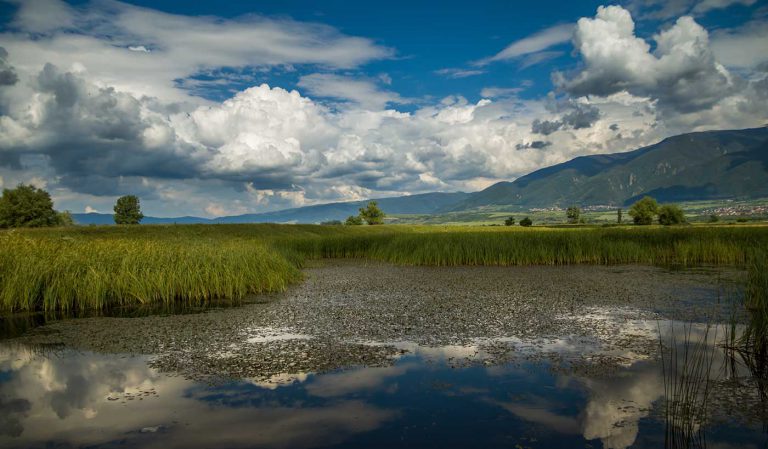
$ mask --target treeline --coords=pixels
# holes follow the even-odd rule
[[[31,185],[20,184],[14,189],[3,189],[3,193],[0,199],[0,228],[22,228],[27,227],[31,228],[65,226],[71,226],[75,224],[70,211],[55,211],[53,202],[49,193],[43,189]],[[138,224],[144,217],[140,209],[140,199],[132,194],[118,198],[114,207],[114,219],[116,224]]]

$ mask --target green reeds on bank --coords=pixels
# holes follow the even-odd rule
[[[747,285],[745,291],[745,305],[748,316],[748,321],[745,331],[741,337],[740,346],[742,350],[750,354],[754,360],[760,361],[762,376],[766,378],[768,355],[768,250],[761,247],[751,252],[751,256],[748,265]]]
[[[0,236],[0,303],[5,310],[46,310],[101,309],[111,306],[162,304],[180,300],[195,304],[217,299],[240,299],[248,294],[283,290],[290,283],[301,278],[298,269],[284,258],[259,242],[243,240],[208,241],[204,240],[137,240],[125,239],[37,238],[17,234],[7,233]]]
[[[282,290],[300,278],[299,269],[307,259],[330,258],[368,258],[406,265],[559,265],[566,264],[745,265],[753,248],[768,247],[768,227],[690,226],[686,227],[556,228],[413,226],[341,226],[246,224],[242,225],[198,225],[85,227],[0,231],[0,309],[7,311],[24,310],[85,310],[127,305],[182,302],[197,303],[219,299],[240,299],[249,294]]]

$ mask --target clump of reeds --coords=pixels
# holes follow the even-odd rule
[[[748,274],[745,295],[745,304],[748,315],[748,321],[746,329],[742,337],[741,343],[745,350],[752,352],[757,358],[764,361],[768,356],[768,251],[760,248],[752,252],[748,267]]]
[[[281,290],[301,276],[298,269],[278,253],[270,250],[263,243],[253,240],[237,239],[216,241],[168,239],[162,240],[130,239],[35,238],[14,233],[0,234],[0,303],[5,310],[47,310],[100,309],[110,306],[138,305],[154,303],[169,303],[180,300],[192,303],[201,303],[216,299],[238,300],[249,294]]]
[[[668,345],[670,350],[666,352],[660,335],[660,343],[664,384],[665,448],[706,448],[705,427],[708,412],[707,408],[710,394],[710,375],[715,357],[716,346],[708,343],[710,328],[708,324],[701,339],[693,339],[691,331],[693,325],[686,325],[683,329],[682,341],[679,341],[672,325]]]

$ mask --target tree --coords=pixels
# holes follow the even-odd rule
[[[661,206],[658,210],[658,220],[659,224],[667,226],[670,225],[681,224],[686,222],[683,210],[679,206],[672,204],[666,204]]]
[[[376,225],[383,224],[385,214],[378,206],[376,201],[370,201],[366,207],[359,209],[360,217],[369,225]]]
[[[114,220],[116,224],[139,224],[144,217],[140,209],[140,201],[138,197],[134,195],[128,195],[118,198],[114,207]]]
[[[363,223],[363,219],[359,216],[350,216],[345,220],[345,225],[362,225]]]
[[[33,227],[54,226],[58,224],[57,214],[53,207],[53,203],[48,192],[30,185],[19,184],[15,189],[4,189],[0,202],[0,228],[15,227]]]
[[[623,210],[620,208],[618,208],[617,211],[617,223],[621,224],[622,222],[622,218]]]
[[[520,225],[524,227],[528,227],[532,225],[532,220],[528,217],[523,218],[525,219],[520,220]]]
[[[655,199],[649,196],[646,196],[641,199],[632,205],[629,211],[629,215],[633,218],[634,223],[638,225],[648,225],[652,224],[654,216],[658,214],[658,204]]]
[[[509,216],[504,222],[505,226],[512,226],[515,224],[515,220],[513,216]]]
[[[579,223],[579,219],[581,211],[579,207],[575,206],[572,206],[567,208],[566,215],[568,222],[572,224]]]
[[[715,214],[713,214],[709,216],[708,222],[711,223],[715,223],[719,222],[719,216]]]

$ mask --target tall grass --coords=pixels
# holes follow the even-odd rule
[[[225,298],[238,300],[248,294],[284,290],[290,282],[300,279],[300,273],[295,265],[257,241],[236,239],[228,240],[179,240],[48,238],[35,238],[25,235],[9,233],[0,236],[0,304],[5,310],[45,310],[102,309],[109,306],[140,305],[152,303],[169,303],[179,300],[196,303]]]
[[[444,266],[463,265],[655,264],[659,265],[746,264],[753,247],[768,247],[768,227],[600,228],[561,229],[550,228],[415,226],[330,226],[261,224],[257,225],[212,225],[109,227],[84,227],[0,232],[0,310],[69,310],[102,309],[113,306],[183,301],[195,303],[224,298],[237,300],[249,294],[281,290],[301,278],[299,269],[310,258],[370,258],[399,264]]]
[[[711,389],[710,378],[715,357],[716,345],[708,343],[710,329],[708,325],[702,337],[695,340],[692,335],[693,325],[684,325],[682,339],[678,341],[678,337],[674,331],[674,325],[670,325],[671,334],[668,343],[669,351],[665,353],[660,330],[660,346],[664,386],[665,448],[675,449],[680,448],[706,448],[705,428],[708,412],[707,408]]]
[[[765,361],[768,357],[768,250],[758,249],[753,252],[748,265],[748,274],[745,295],[745,304],[749,317],[747,328],[742,337],[742,344],[745,349],[752,352],[759,359]]]

